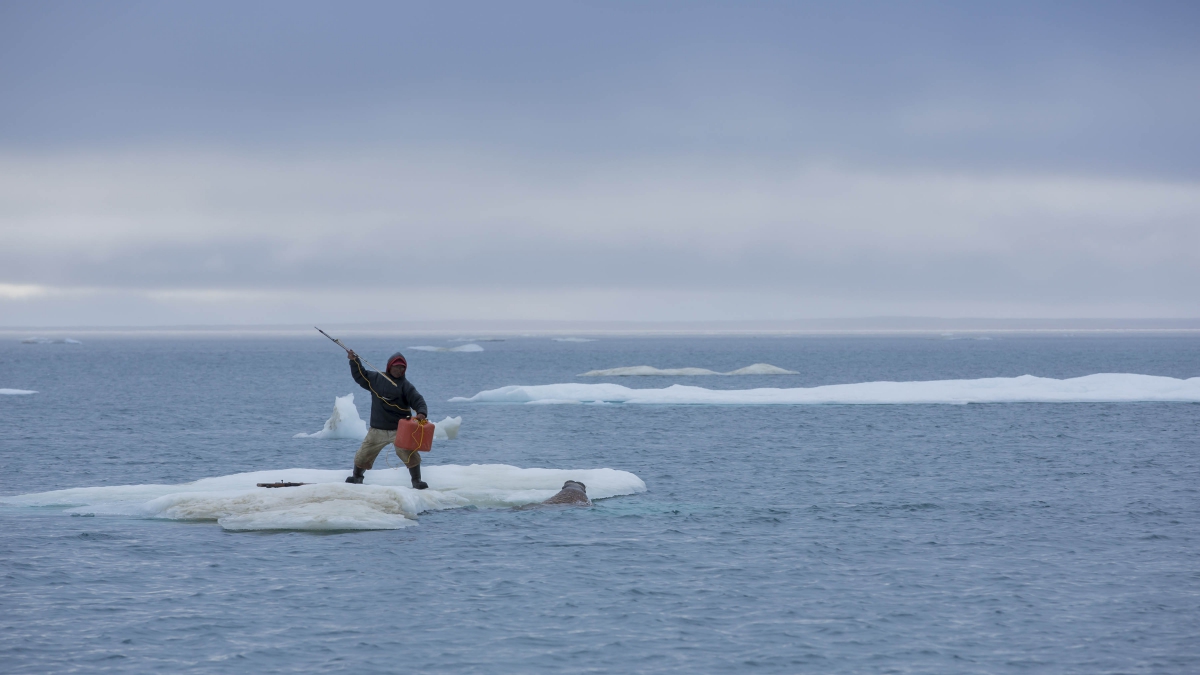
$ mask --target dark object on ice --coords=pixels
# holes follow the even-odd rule
[[[567,480],[564,484],[562,489],[555,495],[541,503],[544,504],[591,504],[586,492],[586,487],[583,483],[571,480]]]
[[[365,476],[365,470],[359,467],[355,466],[353,470],[353,475],[347,478],[345,482],[353,484],[362,484]]]
[[[419,490],[423,490],[428,488],[428,484],[421,480],[421,469],[419,464],[408,468],[412,482],[412,487]]]
[[[258,483],[257,486],[264,488],[275,488],[292,487],[306,485],[309,483],[280,481],[273,483]]]

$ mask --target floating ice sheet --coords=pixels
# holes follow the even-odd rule
[[[30,390],[16,389],[0,388],[0,395],[29,395],[36,394],[38,391]]]
[[[585,482],[592,500],[645,492],[645,483],[633,473],[611,469],[564,470],[496,465],[441,465],[423,467],[423,478],[431,485],[429,490],[412,490],[408,470],[386,469],[368,471],[363,486],[344,483],[348,471],[298,468],[237,474],[208,478],[181,485],[133,485],[78,488],[0,498],[0,503],[20,507],[58,507],[71,514],[185,520],[214,520],[228,530],[355,530],[394,529],[415,524],[419,513],[470,506],[485,507],[512,507],[540,502],[556,494],[567,479]],[[255,484],[278,481],[309,483],[288,488],[258,488]]]
[[[691,367],[667,369],[661,369],[650,366],[632,366],[590,371],[580,374],[581,377],[643,376],[704,376],[727,375],[790,375],[799,373],[764,363],[757,363],[742,368],[724,373],[702,368]]]
[[[560,338],[552,338],[553,340],[558,342],[579,343],[585,343],[597,341],[595,339],[576,337],[562,337]]]
[[[294,434],[294,438],[340,439],[364,440],[368,428],[365,421],[361,419],[354,403],[354,393],[340,397],[336,397],[333,412],[321,430],[310,434],[302,433]],[[456,438],[462,422],[462,417],[446,417],[435,424],[434,440],[451,440]]]
[[[440,352],[480,352],[485,351],[479,344],[469,343],[453,347],[444,347],[424,345],[409,347],[417,351]]]
[[[26,338],[21,341],[24,344],[70,344],[77,345],[82,344],[80,341],[69,338],[44,338],[35,336],[35,337]]]
[[[587,384],[573,383],[527,386],[510,386],[481,392],[469,398],[455,397],[452,402],[515,403],[588,403],[597,402],[642,404],[743,405],[854,404],[939,404],[1049,402],[1200,402],[1200,377],[1185,379],[1134,374],[1096,374],[1082,377],[1062,380],[1027,375],[1011,378],[894,382],[873,382],[787,389],[765,388],[738,390],[712,390],[699,387],[678,385],[660,389],[633,389],[614,384]]]

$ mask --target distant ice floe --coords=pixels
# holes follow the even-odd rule
[[[80,341],[69,338],[55,338],[29,337],[31,338],[26,338],[21,341],[24,344],[70,344],[77,345],[82,344]]]
[[[643,376],[709,376],[732,375],[793,375],[799,373],[764,363],[757,363],[739,369],[723,373],[707,369],[694,367],[667,369],[661,369],[650,366],[633,366],[589,371],[578,375],[582,377]]]
[[[0,388],[0,395],[30,395],[38,393],[37,391],[31,390],[16,389]]]
[[[598,340],[594,339],[575,337],[563,337],[561,338],[553,338],[553,340],[558,342],[579,343],[583,343],[594,342]]]
[[[416,524],[418,513],[465,507],[512,507],[541,502],[557,493],[566,479],[586,483],[589,496],[595,500],[647,491],[645,483],[632,473],[607,468],[568,470],[492,465],[438,465],[422,467],[429,490],[412,490],[408,470],[386,469],[367,471],[364,485],[345,484],[347,471],[297,468],[254,472],[207,478],[180,485],[133,485],[78,488],[0,498],[0,504],[21,507],[59,507],[70,515],[120,516],[187,521],[215,521],[226,530],[371,530],[396,529]],[[309,485],[286,488],[258,488],[256,483],[301,482]]]
[[[479,344],[469,343],[454,347],[443,347],[423,345],[409,347],[417,351],[438,352],[480,352],[485,351]]]
[[[952,341],[957,340],[990,341],[994,338],[986,336],[958,336],[952,333],[943,333],[940,337],[944,340],[948,340]]]
[[[343,439],[363,441],[367,432],[367,423],[360,417],[354,402],[354,393],[344,396],[336,397],[332,414],[321,430],[310,434],[296,433],[292,438]],[[462,422],[461,416],[455,417],[448,416],[439,422],[435,422],[434,440],[451,440],[456,438]]]
[[[573,383],[527,386],[510,386],[481,392],[469,398],[455,397],[450,402],[511,403],[536,404],[559,403],[617,403],[673,405],[791,405],[814,404],[948,404],[1044,402],[1200,402],[1200,377],[1185,379],[1135,374],[1097,374],[1062,380],[1027,375],[1011,378],[894,382],[873,382],[787,389],[767,388],[736,390],[713,390],[692,386],[676,385],[660,389],[633,389],[614,384],[585,384]]]

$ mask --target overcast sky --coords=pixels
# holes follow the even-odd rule
[[[0,326],[355,321],[454,319],[688,320],[887,316],[1004,317],[1198,317],[1200,308],[1200,2],[537,3],[241,2],[0,2]]]

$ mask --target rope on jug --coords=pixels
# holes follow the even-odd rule
[[[423,446],[424,434],[424,430],[427,423],[427,419],[418,419],[417,421],[418,429],[421,435],[418,441],[416,435],[416,429],[411,436],[416,443],[416,446],[413,451],[418,451]]]

